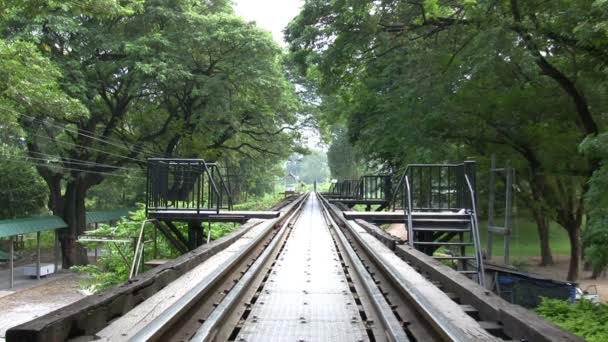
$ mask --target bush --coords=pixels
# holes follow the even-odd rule
[[[567,301],[543,298],[541,304],[536,310],[539,315],[547,319],[561,327],[581,337],[590,342],[601,342],[608,341],[608,305],[602,304],[597,305],[585,300],[578,301],[572,304]]]
[[[104,243],[102,247],[102,252],[96,265],[75,266],[71,269],[85,274],[89,277],[81,282],[81,287],[88,292],[95,293],[118,284],[127,280],[133,260],[134,248],[131,244],[120,244]],[[139,235],[141,224],[146,218],[144,209],[142,205],[137,211],[130,213],[131,217],[120,220],[115,227],[103,224],[98,229],[88,232],[93,235],[104,235],[130,239]],[[281,196],[268,195],[263,197],[253,198],[248,202],[233,206],[236,210],[261,210],[270,208],[280,200]],[[158,251],[157,258],[172,259],[179,255],[159,231],[157,238],[157,247]],[[233,223],[219,223],[211,223],[211,239],[216,240],[228,234],[239,226]],[[150,260],[154,258],[154,251],[150,244],[146,244],[144,260]],[[187,237],[187,224],[175,222],[176,227]],[[145,230],[146,235],[144,240],[152,240],[152,228],[148,226]],[[88,247],[95,248],[97,243],[87,243]],[[205,223],[205,231],[209,225]]]

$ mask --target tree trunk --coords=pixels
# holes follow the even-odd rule
[[[571,251],[570,254],[570,260],[567,281],[577,281],[579,274],[579,263],[581,255],[580,232],[580,225],[575,223],[571,223],[565,227],[568,233],[570,244]]]
[[[65,192],[62,196],[60,187],[51,187],[52,209],[54,214],[62,218],[67,223],[68,228],[58,230],[62,254],[62,265],[64,269],[68,268],[75,265],[84,265],[88,263],[88,259],[86,253],[86,249],[81,245],[77,241],[78,236],[84,233],[86,224],[86,219],[85,200],[87,188],[82,180],[77,179],[68,181]]]
[[[540,266],[544,266],[553,265],[554,263],[550,246],[549,235],[549,223],[547,219],[544,215],[540,210],[533,210],[533,215],[536,222],[540,241],[541,255]]]

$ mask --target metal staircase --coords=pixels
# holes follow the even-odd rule
[[[408,233],[408,243],[413,247],[436,259],[453,267],[459,272],[468,276],[485,286],[483,262],[477,217],[475,185],[475,162],[467,161],[461,164],[416,164],[408,166],[395,191],[392,204],[394,209],[398,209],[399,204],[404,211]]]

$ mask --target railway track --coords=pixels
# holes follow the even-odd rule
[[[488,306],[495,298],[485,303],[486,291],[473,299],[474,305],[461,303],[439,283],[429,278],[430,271],[444,272],[421,257],[420,261],[405,260],[373,235],[366,232],[362,225],[344,219],[341,211],[320,196],[311,193],[282,208],[280,218],[248,221],[246,229],[223,243],[206,258],[198,254],[176,261],[174,265],[192,264],[196,258],[202,258],[189,271],[157,288],[134,284],[139,290],[129,292],[129,298],[124,295],[109,297],[102,303],[91,303],[39,319],[18,328],[8,341],[57,341],[61,340],[142,341],[475,341],[514,341],[506,332],[507,328],[518,329],[515,335],[519,341],[579,341],[575,337],[543,322],[532,320],[523,323],[509,317],[514,311],[499,303],[496,310]],[[170,266],[154,275],[158,279],[175,268]],[[466,282],[473,288],[478,285],[457,273]],[[547,332],[546,338],[540,338],[539,332]],[[146,292],[145,300],[137,301]]]
[[[501,339],[489,333],[456,304],[446,303],[440,291],[430,294],[438,297],[433,300],[426,298],[429,292],[404,294],[391,274],[396,270],[372,268],[371,256],[378,252],[355,243],[339,227],[321,201],[314,195],[310,195],[275,229],[270,229],[251,239],[241,252],[224,261],[223,266],[205,277],[171,305],[158,312],[143,325],[131,325],[116,321],[104,329],[95,337],[102,340],[161,341],[438,341],[497,341]]]

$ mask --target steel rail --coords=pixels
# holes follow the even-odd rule
[[[286,221],[282,225],[281,229],[273,238],[269,245],[265,248],[264,252],[260,255],[235,286],[223,299],[216,308],[209,316],[195,334],[190,340],[192,342],[198,342],[211,341],[217,333],[218,325],[222,324],[227,316],[238,303],[240,299],[243,295],[267,262],[271,256],[276,250],[295,217],[299,217],[307,196],[299,205]]]
[[[344,251],[351,262],[354,269],[362,281],[362,284],[378,314],[381,320],[390,341],[403,342],[410,341],[405,331],[396,317],[393,313],[391,307],[371,276],[357,255],[355,251],[348,241],[346,237],[337,224],[333,219],[325,206],[326,205],[322,205],[323,213],[326,219],[328,226],[332,227],[335,232]]]
[[[262,232],[248,243],[241,252],[232,256],[221,265],[208,276],[203,279],[184,295],[166,309],[129,339],[131,341],[144,341],[157,340],[170,330],[172,325],[177,321],[204,296],[206,290],[218,283],[222,280],[224,275],[232,269],[262,242],[277,223],[281,221],[280,216]],[[304,196],[299,199],[301,205],[306,200],[307,196]]]

